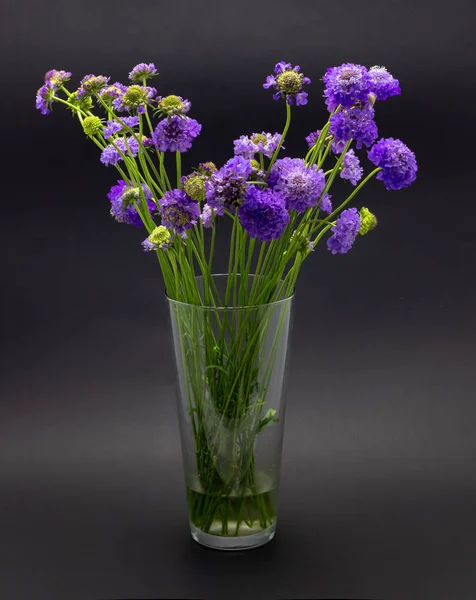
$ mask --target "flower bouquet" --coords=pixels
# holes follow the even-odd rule
[[[403,142],[392,138],[379,140],[374,116],[376,103],[401,93],[399,83],[385,68],[346,64],[328,69],[324,77],[324,97],[329,113],[328,121],[306,138],[308,148],[303,158],[282,157],[293,108],[307,104],[309,79],[289,63],[279,62],[262,87],[274,89],[273,99],[285,102],[286,118],[283,133],[253,133],[234,140],[234,155],[220,169],[212,162],[202,162],[191,172],[182,176],[181,158],[201,131],[201,125],[188,115],[192,103],[177,95],[162,96],[148,83],[159,74],[153,64],[139,64],[131,70],[127,86],[100,75],[86,75],[75,92],[65,87],[71,76],[67,71],[50,70],[36,96],[36,107],[46,116],[56,102],[68,108],[79,121],[87,137],[99,148],[102,164],[115,167],[121,176],[108,195],[111,215],[119,222],[146,229],[147,234],[142,249],[156,254],[165,282],[176,362],[180,430],[192,537],[203,545],[224,549],[252,548],[274,537],[284,418],[284,394],[294,289],[302,264],[322,240],[332,254],[347,254],[358,237],[365,235],[377,225],[376,217],[365,207],[348,206],[371,178],[380,179],[389,191],[408,187],[416,177],[417,166],[414,155]],[[220,221],[231,221],[227,274],[214,273],[215,245]],[[349,194],[337,202],[330,195],[335,177],[348,180]],[[367,157],[374,167],[366,177],[353,145],[357,151],[367,148]],[[169,163],[170,154],[175,155],[173,173]]]

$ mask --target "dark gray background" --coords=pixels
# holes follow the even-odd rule
[[[4,600],[96,600],[102,598],[314,598],[471,600],[476,592],[475,284],[474,109],[475,86],[474,2],[249,2],[32,2],[2,3],[2,217],[0,223],[3,265],[0,431],[0,597]],[[287,149],[292,155],[304,152],[303,137],[325,120],[321,77],[326,67],[347,61],[386,65],[400,80],[404,94],[377,107],[381,135],[400,137],[416,152],[420,168],[418,181],[409,190],[391,193],[373,181],[358,200],[376,212],[380,226],[344,257],[332,257],[322,246],[305,265],[298,285],[278,533],[272,544],[245,554],[222,554],[201,548],[189,539],[173,388],[173,367],[160,272],[152,257],[140,252],[143,233],[115,223],[109,216],[106,194],[117,173],[100,165],[95,147],[87,142],[74,119],[59,109],[47,118],[34,111],[34,95],[49,68],[73,70],[75,84],[86,72],[103,73],[124,80],[135,63],[154,61],[160,70],[159,90],[188,97],[204,130],[185,161],[190,166],[208,158],[221,164],[232,152],[232,139],[245,132],[282,129],[284,106],[260,86],[279,59],[298,63],[312,80],[309,105],[296,110]]]

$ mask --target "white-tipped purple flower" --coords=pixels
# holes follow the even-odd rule
[[[249,137],[244,135],[234,141],[234,155],[240,155],[251,160],[259,152],[270,159],[278,146],[281,138],[281,133],[270,134],[272,133],[261,132],[263,133],[254,133]]]
[[[211,228],[213,225],[213,211],[212,207],[207,204],[206,203],[203,207],[200,217],[203,227],[207,228]]]

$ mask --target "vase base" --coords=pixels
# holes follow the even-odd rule
[[[225,536],[208,534],[203,532],[191,523],[191,535],[194,540],[201,545],[218,550],[229,550],[233,551],[253,549],[263,545],[267,543],[273,539],[275,535],[276,524],[274,522],[270,527],[257,533],[239,536]]]

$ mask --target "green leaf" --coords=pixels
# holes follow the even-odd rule
[[[273,409],[269,409],[266,413],[264,417],[259,421],[258,429],[258,433],[260,433],[264,428],[272,423],[276,423],[279,422],[279,418],[275,417],[277,411]]]

